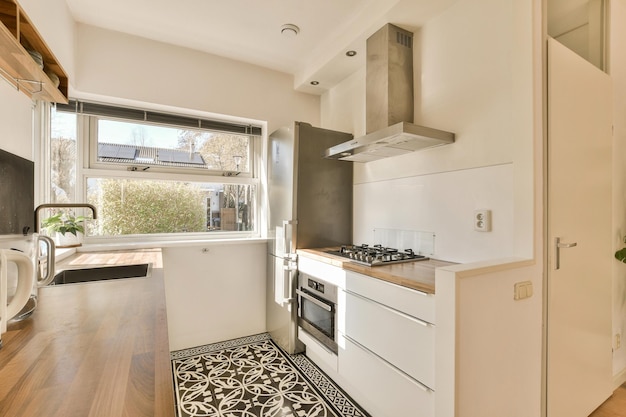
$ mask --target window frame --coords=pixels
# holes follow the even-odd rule
[[[248,135],[249,141],[248,154],[249,168],[249,172],[239,172],[224,170],[213,170],[204,168],[192,167],[175,167],[139,162],[130,163],[128,164],[98,161],[98,121],[105,120],[124,122],[160,127],[175,128],[211,132],[207,130],[178,127],[161,124],[101,116],[83,115],[86,124],[85,127],[89,133],[89,155],[87,167],[91,169],[120,170],[127,171],[129,167],[149,167],[149,172],[162,172],[166,173],[203,176],[207,175],[215,177],[229,177],[233,176],[254,178],[258,177],[256,169],[258,162],[254,156],[259,144],[254,135]],[[226,132],[221,133],[232,134]]]
[[[249,172],[240,172],[212,170],[196,168],[153,166],[148,170],[129,171],[127,165],[97,161],[97,125],[100,118],[111,120],[119,120],[136,124],[137,120],[106,117],[77,113],[77,133],[76,190],[76,202],[87,201],[87,183],[89,178],[106,178],[165,181],[172,181],[242,185],[250,185],[256,187],[253,216],[254,228],[248,231],[216,231],[152,234],[117,235],[101,236],[85,236],[85,244],[148,241],[237,239],[248,238],[260,238],[262,234],[262,213],[265,211],[262,206],[262,163],[266,133],[266,124],[262,123],[260,136],[249,134]],[[44,201],[50,201],[50,169],[51,117],[52,105],[48,104],[42,106],[42,137],[44,142],[41,154],[43,158],[40,176],[46,179],[46,186],[40,191]],[[185,129],[185,127],[153,123],[149,124]],[[66,108],[61,110],[57,107],[57,111],[69,112]],[[223,132],[229,134],[242,134],[231,132]],[[253,122],[258,125],[258,121]]]

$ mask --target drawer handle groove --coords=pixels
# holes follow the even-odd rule
[[[434,392],[434,390],[417,380],[386,360],[370,350],[349,336],[347,335],[343,335],[347,340],[353,344],[358,347],[371,356],[378,359],[393,371],[406,379],[410,382],[417,384],[419,388],[426,392]]]
[[[433,326],[433,324],[422,320],[403,312],[396,309],[377,302],[368,298],[348,290],[345,290],[346,293],[360,299],[377,306],[397,315],[399,315],[420,325],[427,327]]]

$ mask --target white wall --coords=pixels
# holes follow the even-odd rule
[[[460,0],[451,7],[426,23],[416,35],[414,57],[416,123],[457,133],[454,144],[363,164],[355,163],[355,205],[354,241],[367,240],[373,228],[386,227],[391,221],[395,227],[431,231],[436,234],[436,252],[449,260],[470,261],[514,255],[533,258],[535,249],[534,124],[533,36],[532,13],[533,2],[490,0]],[[365,70],[354,73],[322,98],[322,127],[353,132],[357,136],[364,133]],[[494,233],[473,232],[472,221],[474,209],[493,209]],[[392,195],[381,190],[407,190],[406,183],[421,184],[426,182],[433,185],[427,192],[419,192],[419,187]],[[483,249],[466,251],[460,243],[468,247],[483,245],[488,240],[492,241]],[[503,165],[508,166],[505,178],[495,178],[502,174]],[[438,191],[434,186],[440,181],[447,185]],[[394,211],[401,213],[395,220],[389,217]]]
[[[609,71],[613,79],[614,91],[614,117],[613,160],[613,200],[614,250],[620,249],[625,246],[622,239],[626,236],[626,77],[626,55],[623,41],[626,37],[626,0],[612,0],[610,4],[610,25],[611,37],[609,57]],[[615,261],[613,269],[613,335],[621,334],[623,344],[618,349],[614,341],[613,371],[617,383],[623,382],[626,378],[626,344],[624,338],[626,334],[626,265]]]
[[[200,246],[162,248],[170,350],[178,350],[265,332],[265,289],[266,247],[265,242],[231,244],[208,243]]]
[[[514,251],[512,239],[513,234],[514,200],[512,184],[514,175],[512,163],[489,167],[472,168],[442,173],[413,176],[404,178],[363,183],[354,185],[354,206],[367,208],[355,211],[354,221],[355,241],[371,244],[377,244],[371,225],[377,228],[412,230],[435,232],[435,248],[433,258],[462,263],[510,256]],[[485,208],[492,210],[492,228],[490,232],[478,232],[474,230],[474,210]]]
[[[77,29],[76,74],[75,83],[76,95],[82,97],[98,96],[129,100],[173,107],[267,121],[269,133],[298,119],[319,126],[319,97],[293,91],[293,76],[279,72],[201,52],[82,24]]]
[[[321,96],[321,122],[324,127],[340,131],[352,133],[355,137],[361,136],[365,134],[366,115],[365,98],[366,93],[365,84],[366,70],[363,68],[348,77],[339,84]]]

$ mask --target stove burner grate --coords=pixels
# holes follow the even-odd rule
[[[402,251],[394,248],[386,247],[379,245],[370,246],[366,244],[360,245],[344,245],[338,250],[328,251],[327,253],[349,259],[355,262],[369,266],[375,266],[414,261],[428,260],[429,258],[415,253],[413,249],[406,249]]]

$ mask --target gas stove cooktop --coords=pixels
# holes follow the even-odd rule
[[[327,251],[327,253],[349,259],[357,263],[369,266],[378,266],[398,263],[420,261],[427,260],[430,258],[414,253],[413,249],[406,249],[402,251],[393,248],[385,247],[381,245],[375,245],[371,246],[365,244],[361,245],[344,245],[338,250]]]

